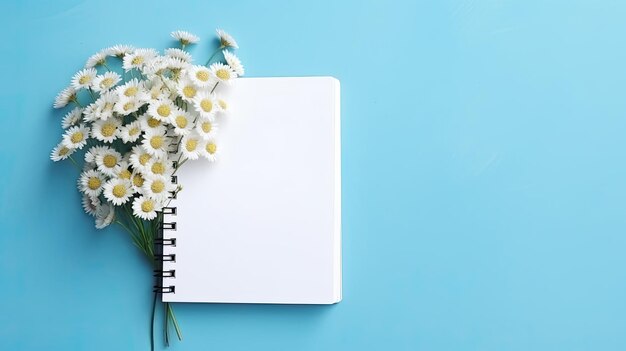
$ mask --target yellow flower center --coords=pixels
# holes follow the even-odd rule
[[[153,136],[150,140],[150,145],[155,149],[159,149],[162,147],[163,143],[163,137],[158,135],[157,136]]]
[[[158,162],[157,162],[153,164],[151,168],[151,171],[156,174],[163,174],[165,171],[165,167],[162,163]]]
[[[80,76],[79,82],[82,86],[82,84],[86,84],[90,82],[91,81],[91,77],[89,76],[82,76],[81,78]]]
[[[158,88],[156,88],[151,90],[151,98],[156,100],[159,96],[160,96],[161,92]]]
[[[188,151],[194,151],[197,147],[198,141],[195,139],[188,139],[185,146],[187,150]]]
[[[113,186],[112,193],[113,195],[118,198],[124,197],[126,194],[126,188],[124,185],[120,184]]]
[[[171,112],[171,108],[167,105],[162,105],[157,108],[157,112],[160,116],[164,117],[168,117],[169,116]]]
[[[105,137],[112,137],[114,134],[116,130],[116,126],[114,124],[110,123],[105,123],[104,125],[103,123],[101,130],[101,134]]]
[[[112,78],[108,77],[106,78],[105,78],[101,81],[100,86],[102,88],[107,88],[111,86],[113,84],[114,80]]]
[[[134,86],[130,86],[124,91],[124,95],[128,97],[131,97],[136,95],[138,91],[138,88]]]
[[[138,65],[144,62],[144,58],[141,56],[135,56],[131,61],[132,64],[134,65]]]
[[[223,69],[218,69],[216,72],[216,76],[222,80],[227,80],[231,78],[231,76],[230,72],[226,69],[221,68]]]
[[[208,81],[210,76],[208,71],[203,70],[201,70],[196,72],[196,78],[201,81],[205,82]]]
[[[183,94],[185,97],[190,99],[194,97],[196,95],[197,91],[194,87],[190,86],[185,86],[182,90]]]
[[[160,125],[161,123],[160,121],[152,117],[149,117],[147,121],[148,126],[152,128],[154,128]]]
[[[87,184],[89,189],[94,190],[98,189],[101,185],[101,180],[97,177],[92,177],[88,179],[88,184]]]
[[[82,141],[84,136],[82,132],[78,131],[72,134],[70,140],[71,138],[72,143],[78,143]]]
[[[66,154],[71,150],[66,147],[64,145],[58,152],[59,155],[62,156],[66,155]]]
[[[211,112],[213,104],[212,104],[211,100],[205,99],[203,99],[200,104],[201,107],[204,112]]]
[[[154,210],[154,203],[152,200],[148,199],[147,199],[142,203],[141,207],[142,211],[146,213],[151,212]]]
[[[160,193],[164,190],[165,186],[163,182],[159,180],[157,180],[153,182],[151,186],[151,190],[155,193]]]
[[[218,99],[218,103],[220,107],[224,110],[226,110],[228,107],[228,105],[226,101],[220,99],[219,101]]]
[[[179,128],[184,128],[187,126],[188,122],[186,117],[182,115],[178,115],[175,120],[176,124]]]
[[[143,177],[139,174],[135,174],[133,177],[133,184],[138,187],[140,187],[143,185],[144,181]]]
[[[204,133],[210,133],[212,129],[212,124],[210,122],[206,121],[201,124],[201,128]]]
[[[117,158],[113,155],[105,155],[103,158],[103,164],[108,168],[114,168],[117,163]]]
[[[133,136],[139,133],[140,131],[140,129],[136,127],[130,128],[128,132],[130,136]]]
[[[130,102],[126,102],[123,106],[124,111],[128,111],[132,109],[133,107],[134,109],[135,104],[133,102],[129,101]]]
[[[149,154],[145,153],[139,156],[139,163],[143,166],[145,166],[147,162],[151,159],[151,156]]]
[[[215,154],[217,147],[215,143],[209,142],[206,146],[206,151],[210,154]]]
[[[124,179],[130,179],[131,177],[131,173],[128,169],[124,169],[118,174],[119,178]]]

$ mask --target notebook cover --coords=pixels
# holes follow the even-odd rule
[[[203,160],[186,162],[176,174],[183,189],[172,203],[177,209],[176,215],[166,215],[165,221],[176,222],[176,231],[164,231],[164,238],[176,238],[176,247],[164,247],[164,254],[176,254],[176,262],[164,262],[164,269],[175,269],[176,277],[164,279],[163,286],[175,285],[175,293],[163,294],[163,301],[183,302],[329,304],[341,301],[341,207],[339,81],[330,77],[303,77],[299,78],[239,78],[232,86],[220,87],[220,93],[229,104],[229,114],[217,117],[219,161],[213,163]]]

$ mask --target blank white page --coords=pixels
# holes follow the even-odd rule
[[[163,294],[163,301],[183,302],[329,304],[341,301],[341,226],[339,81],[330,77],[304,77],[300,78],[239,78],[230,87],[219,87],[219,92],[229,104],[229,114],[217,116],[219,161],[211,163],[203,159],[187,162],[177,171],[178,181],[184,188],[170,206],[177,207],[177,215],[165,215],[165,222],[176,222],[176,231],[165,230],[164,238],[176,238],[176,247],[164,246],[164,254],[176,254],[176,262],[164,262],[164,270],[175,269],[175,278],[163,278],[163,286],[175,286],[175,292]]]

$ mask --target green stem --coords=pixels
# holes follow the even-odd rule
[[[223,49],[224,49],[224,46],[220,46],[209,58],[205,64],[205,66],[208,66],[211,61],[215,55]]]
[[[157,292],[154,293],[154,294],[152,310],[151,330],[151,351],[154,351],[154,332],[155,316],[157,297]]]
[[[70,101],[74,102],[77,106],[82,108],[84,106],[77,100],[79,99],[75,98]]]
[[[80,173],[82,171],[81,167],[78,164],[70,154],[69,158],[72,163],[77,169]]]
[[[176,331],[178,339],[181,341],[182,341],[183,337],[182,338],[182,333],[179,326],[177,322],[174,314],[173,309],[169,303],[167,303],[168,312],[169,314]]]
[[[88,90],[91,97],[94,102],[97,100],[97,99],[94,94],[92,89],[90,87]]]
[[[177,167],[176,168],[172,174],[173,175],[175,175],[177,171],[188,159],[186,159],[181,162],[177,163]],[[179,159],[180,161],[180,156]]]
[[[166,302],[164,305],[164,337],[165,345],[168,346],[169,346],[169,318],[168,309],[169,303]]]

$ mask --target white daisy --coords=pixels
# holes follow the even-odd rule
[[[145,179],[143,175],[140,171],[136,170],[133,171],[131,178],[131,183],[133,187],[133,191],[136,193],[142,193],[143,189],[142,189],[144,182],[145,184]]]
[[[245,72],[244,68],[239,58],[228,50],[223,50],[222,52],[227,63],[230,67],[237,75],[238,76],[243,76]]]
[[[146,167],[146,172],[143,174],[148,178],[155,175],[170,176],[174,170],[173,165],[171,160],[169,160],[165,157],[160,157],[156,158],[152,158],[148,163]]]
[[[214,139],[209,139],[204,142],[202,146],[200,154],[207,159],[212,162],[215,162],[216,160],[219,155],[219,150],[216,143]]]
[[[151,129],[146,131],[144,137],[142,141],[142,146],[144,150],[153,156],[160,156],[165,155],[168,149],[169,145],[169,141],[164,128],[159,129]]]
[[[147,132],[151,130],[161,130],[165,127],[163,122],[153,117],[146,113],[145,113],[138,118],[139,123],[140,121],[141,129],[145,132]]]
[[[116,175],[117,178],[125,180],[131,181],[132,173],[129,169],[128,161],[122,161],[120,165],[120,168]]]
[[[178,109],[171,100],[165,99],[160,99],[158,100],[152,100],[149,105],[148,110],[148,114],[153,117],[161,121],[167,121],[173,114],[177,112]]]
[[[118,130],[121,124],[118,118],[109,118],[106,120],[99,120],[93,123],[92,128],[91,135],[98,140],[102,141],[106,143],[111,143],[117,138],[118,134]]]
[[[76,101],[77,97],[76,94],[76,90],[72,87],[71,86],[64,89],[59,93],[55,99],[55,101],[53,107],[59,109],[57,108],[62,108],[66,106],[70,101]]]
[[[194,44],[198,42],[200,38],[193,34],[186,31],[176,30],[178,31],[173,31],[171,34],[172,38],[173,38],[179,41],[183,47],[190,44]]]
[[[133,47],[129,45],[115,45],[107,49],[108,54],[115,57],[122,58],[126,55],[134,51],[134,47]]]
[[[144,171],[148,169],[149,162],[153,160],[153,157],[148,153],[140,146],[134,146],[131,152],[130,156],[129,161],[131,165],[135,170]]]
[[[227,47],[231,47],[237,49],[239,48],[237,43],[233,37],[222,29],[217,29],[216,31],[220,41],[220,46],[223,48]]]
[[[189,159],[194,160],[199,158],[201,150],[203,146],[203,140],[201,136],[194,132],[192,132],[182,137],[180,145],[180,151],[185,159]]]
[[[89,57],[85,65],[85,68],[93,68],[99,65],[106,65],[107,49],[101,51],[96,53]]]
[[[69,127],[64,134],[62,143],[67,147],[73,149],[82,149],[86,144],[87,140],[89,137],[89,129],[83,124],[77,126]]]
[[[197,121],[196,127],[196,131],[198,135],[202,137],[202,139],[206,140],[214,138],[217,132],[218,128],[217,124],[206,118],[202,118]]]
[[[106,182],[103,189],[103,193],[104,197],[112,203],[117,206],[121,205],[127,202],[133,194],[133,192],[130,181],[125,179],[113,178]]]
[[[129,81],[117,87],[115,90],[120,97],[124,97],[129,98],[137,97],[137,98],[141,97],[146,94],[143,86],[139,80],[134,78]]]
[[[85,153],[84,158],[86,164],[92,163],[96,163],[96,156],[100,153],[104,151],[110,150],[111,149],[107,146],[95,145],[97,146],[93,146]]]
[[[206,118],[210,120],[214,120],[216,111],[219,109],[216,103],[216,99],[215,95],[205,91],[200,91],[202,92],[198,92],[193,100],[195,110],[199,113],[202,118]]]
[[[167,56],[156,56],[151,60],[141,67],[141,70],[144,75],[150,78],[153,78],[162,76],[168,68],[170,64],[171,57]]]
[[[231,84],[233,80],[238,76],[229,65],[225,65],[219,62],[211,64],[210,68],[212,75],[216,77],[217,81],[221,83]]]
[[[89,170],[82,173],[80,176],[78,183],[78,187],[81,192],[92,197],[96,197],[99,196],[103,189],[106,179],[105,175],[98,171],[94,170]]]
[[[168,94],[168,89],[163,82],[167,78],[157,78],[147,81],[145,81],[146,97],[150,99],[155,100],[167,98]]]
[[[107,203],[97,206],[95,218],[95,225],[97,229],[102,229],[106,227],[112,223],[115,217],[115,208]]]
[[[122,96],[115,104],[114,111],[121,115],[128,115],[139,110],[139,109],[144,103],[143,101],[135,97],[128,97]]]
[[[212,86],[215,82],[212,71],[207,67],[198,65],[194,65],[189,68],[188,72],[188,76],[194,84],[195,84],[199,87],[208,87]]]
[[[81,119],[83,109],[79,107],[76,107],[65,115],[62,121],[62,128],[65,129],[77,124]]]
[[[135,198],[132,205],[134,215],[144,220],[151,220],[157,217],[157,211],[160,211],[162,208],[162,203],[144,196],[140,196]]]
[[[99,151],[95,156],[95,161],[98,167],[98,170],[106,175],[113,177],[120,171],[121,167],[122,159],[122,155],[118,152],[108,147]]]
[[[124,70],[129,71],[133,69],[140,69],[144,65],[156,57],[157,55],[156,51],[152,49],[136,49],[133,53],[127,54],[123,58],[123,62],[122,66]]]
[[[132,122],[121,127],[118,134],[121,139],[126,143],[132,143],[136,141],[141,135],[141,126],[140,121],[136,120]]]
[[[86,68],[76,73],[71,80],[71,84],[74,89],[79,90],[85,88],[90,88],[97,74],[96,68]]]
[[[170,177],[162,176],[158,175],[154,175],[146,179],[143,185],[143,194],[150,198],[158,200],[164,201],[170,196],[170,192],[175,191],[175,185],[171,183]]]
[[[193,59],[191,55],[187,52],[183,50],[176,48],[169,48],[165,50],[165,55],[166,55],[172,58],[176,58],[188,63],[191,63]]]
[[[117,94],[113,92],[104,92],[95,102],[87,106],[83,112],[84,117],[83,118],[85,122],[92,122],[100,119],[102,120],[106,120],[112,116],[115,109],[116,104],[119,99]]]
[[[50,157],[52,161],[56,162],[67,159],[73,153],[77,150],[75,149],[69,148],[66,146],[61,142],[52,150]]]
[[[177,77],[181,70],[188,68],[191,64],[191,62],[188,62],[183,59],[176,57],[171,57],[168,61],[168,67],[172,72]]]
[[[88,214],[95,217],[96,213],[97,207],[101,205],[101,203],[98,197],[92,197],[86,194],[83,194],[82,200],[82,204],[84,211]]]
[[[121,81],[121,76],[115,72],[107,72],[103,74],[96,76],[93,82],[93,90],[97,92],[103,91],[107,91],[113,87]]]
[[[193,119],[188,113],[181,109],[177,109],[170,117],[169,122],[174,128],[173,132],[177,135],[184,135],[188,134],[193,127]]]
[[[179,79],[176,85],[176,90],[178,94],[184,101],[189,102],[193,102],[193,98],[195,97],[198,92],[198,87],[194,84],[192,80],[186,77]]]

